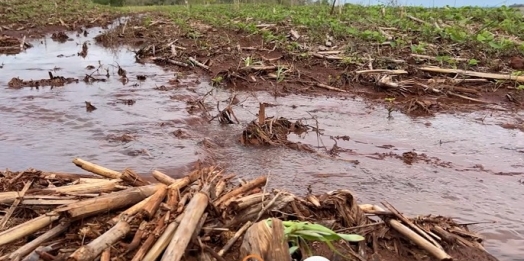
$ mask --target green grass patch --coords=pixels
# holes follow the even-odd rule
[[[105,13],[115,13],[119,11],[118,9],[112,9],[106,6],[95,4],[88,0],[11,0],[0,2],[0,24],[10,24],[14,23],[21,24],[47,25],[52,24],[60,24],[61,21],[67,24],[71,22],[91,20]]]
[[[367,6],[348,4],[336,10],[335,15],[330,15],[330,5],[305,5],[293,6],[285,5],[251,4],[174,5],[113,7],[94,4],[88,0],[40,0],[13,0],[0,3],[2,20],[11,23],[56,24],[61,21],[66,23],[81,19],[85,19],[105,13],[130,13],[148,11],[161,12],[169,16],[181,27],[191,30],[188,20],[198,20],[214,26],[232,29],[240,29],[248,33],[256,33],[262,35],[266,41],[282,42],[289,30],[295,28],[303,35],[308,35],[307,42],[312,45],[324,44],[327,33],[334,38],[337,46],[346,45],[346,52],[355,56],[366,53],[388,52],[384,55],[393,55],[397,52],[432,55],[445,62],[453,63],[452,57],[460,56],[471,59],[471,67],[489,57],[514,55],[524,52],[524,15],[518,9],[507,7],[491,8],[469,7],[424,8],[419,7],[379,6]],[[260,29],[255,26],[261,23],[274,23],[286,29],[277,31]],[[291,50],[299,47],[288,43],[286,47]]]
[[[444,60],[448,57],[469,54],[476,56],[481,52],[488,56],[517,54],[524,51],[524,16],[519,10],[507,7],[493,8],[467,7],[451,8],[433,8],[411,7],[347,5],[337,10],[334,15],[330,15],[330,6],[326,5],[287,6],[279,5],[247,4],[236,5],[226,4],[214,4],[212,5],[192,5],[123,7],[129,11],[162,11],[170,15],[182,26],[187,26],[187,19],[199,20],[218,27],[241,29],[249,33],[261,33],[268,39],[281,39],[283,35],[276,35],[270,31],[257,29],[256,25],[260,23],[273,23],[308,28],[301,31],[310,36],[310,41],[316,44],[323,43],[328,33],[340,42],[348,44],[348,51],[368,51],[385,46],[389,46],[397,50],[408,50],[413,53],[439,56]]]

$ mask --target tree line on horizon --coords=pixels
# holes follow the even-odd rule
[[[116,6],[140,6],[163,5],[186,5],[186,0],[93,0],[94,3],[105,5]],[[329,4],[328,0],[240,0],[241,3],[252,3],[275,4],[287,5],[291,4],[295,5],[314,4]],[[231,4],[235,3],[235,0],[187,0],[191,4]]]

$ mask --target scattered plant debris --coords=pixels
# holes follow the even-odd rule
[[[70,38],[65,32],[61,31],[62,32],[53,33],[51,37],[54,41],[57,41],[63,43],[69,40]]]
[[[350,191],[341,189],[318,195],[310,193],[302,197],[280,190],[266,190],[268,177],[262,176],[237,184],[233,184],[233,176],[214,166],[199,166],[182,178],[174,179],[157,170],[151,172],[156,182],[144,179],[130,168],[119,172],[75,157],[73,164],[97,175],[80,175],[46,172],[31,169],[20,172],[0,171],[0,193],[5,215],[1,218],[0,251],[9,259],[22,260],[33,255],[60,260],[109,260],[114,257],[124,260],[180,260],[184,257],[199,260],[240,260],[253,255],[267,259],[279,252],[279,260],[291,260],[291,253],[302,255],[325,255],[324,250],[341,256],[356,255],[404,256],[404,260],[417,260],[412,256],[432,256],[439,260],[467,261],[463,253],[476,256],[478,260],[495,260],[482,248],[480,237],[449,218],[434,215],[409,218],[387,202],[383,202],[384,207],[368,204],[359,204]],[[312,237],[308,231],[320,236]],[[389,246],[395,241],[395,249]],[[187,251],[196,248],[202,251]],[[296,237],[285,237],[292,234]]]
[[[89,102],[87,101],[85,101],[86,109],[87,112],[91,112],[97,109],[96,107]]]
[[[50,71],[49,73],[49,79],[33,80],[25,81],[17,77],[13,78],[8,82],[8,86],[11,88],[34,87],[41,87],[46,86],[57,87],[64,86],[67,84],[73,83],[77,83],[80,81],[77,79],[71,78],[67,78],[60,76],[54,76]]]

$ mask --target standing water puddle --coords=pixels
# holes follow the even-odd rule
[[[93,38],[101,29],[93,28],[87,37],[68,34],[75,40],[59,44],[46,37],[43,43],[33,42],[34,47],[16,56],[0,56],[1,72],[0,84],[5,87],[12,76],[26,80],[47,78],[50,70],[56,75],[81,79],[92,72],[87,66],[119,65],[127,71],[130,82],[125,85],[118,80],[117,68],[110,66],[110,78],[106,81],[87,84],[82,81],[57,88],[44,87],[15,89],[5,88],[0,92],[0,166],[14,170],[22,170],[30,167],[45,170],[79,172],[70,161],[76,156],[119,171],[127,166],[145,174],[156,168],[174,176],[182,175],[192,163],[205,156],[200,143],[205,137],[212,141],[213,156],[230,171],[248,179],[268,172],[270,186],[285,188],[299,194],[305,193],[309,184],[315,193],[344,187],[353,190],[361,202],[372,203],[388,200],[407,214],[440,214],[455,217],[464,222],[493,221],[498,223],[473,226],[487,237],[487,249],[502,261],[524,260],[524,225],[520,219],[524,214],[524,187],[518,182],[524,167],[524,132],[500,128],[497,124],[508,119],[502,114],[440,115],[430,119],[414,120],[396,113],[393,120],[387,120],[387,112],[381,105],[373,106],[357,99],[311,98],[293,95],[275,99],[266,93],[238,93],[241,105],[233,107],[241,125],[221,125],[214,121],[209,124],[197,114],[193,115],[187,112],[187,100],[200,98],[212,88],[206,83],[189,82],[166,92],[156,88],[174,78],[173,72],[163,70],[155,65],[135,63],[133,52],[125,49],[109,50],[96,45]],[[339,158],[360,161],[356,164],[345,160],[325,158],[286,148],[245,148],[237,141],[247,123],[257,117],[259,101],[276,105],[266,109],[266,115],[288,118],[316,126],[312,116],[317,118],[321,134],[290,135],[290,139],[316,147],[322,144],[329,150],[335,142],[329,136],[350,136],[336,141],[340,149]],[[205,101],[210,104],[225,100],[232,95],[228,92],[216,89]],[[410,164],[403,163],[402,154],[413,150],[427,157]],[[76,55],[84,41],[90,42],[88,53],[85,58]],[[91,102],[98,109],[86,112],[85,101]],[[174,134],[179,129],[190,138],[182,138]],[[136,79],[137,74],[148,76],[143,82]],[[92,75],[98,78],[106,77],[104,71]],[[123,100],[136,100],[129,106]]]

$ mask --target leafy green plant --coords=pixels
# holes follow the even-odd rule
[[[479,64],[479,61],[475,59],[469,59],[468,61],[468,65],[473,66],[475,66]]]
[[[421,43],[417,45],[411,45],[411,49],[413,53],[420,54],[425,53],[426,49],[426,45],[423,43]]]
[[[211,81],[211,85],[213,86],[217,86],[221,84],[223,80],[223,77],[222,76],[218,76],[214,78]]]
[[[344,256],[333,246],[332,242],[339,240],[345,240],[351,242],[359,242],[366,239],[360,235],[354,234],[345,234],[337,233],[330,229],[324,226],[307,222],[295,221],[283,221],[284,229],[284,235],[292,245],[289,250],[291,255],[298,250],[302,246],[308,249],[309,255],[312,255],[311,251],[308,247],[308,241],[318,241],[326,243],[331,250],[339,255]],[[266,223],[270,228],[272,224],[271,219],[267,219]]]
[[[278,66],[277,69],[277,74],[276,72],[277,83],[279,83],[284,80],[285,76],[284,73],[285,75],[285,67],[281,66]]]
[[[251,56],[247,56],[249,57],[243,58],[244,62],[244,66],[247,67],[248,67],[252,65],[253,65],[253,60]]]
[[[389,97],[384,99],[386,100],[384,101],[388,102],[388,106],[387,109],[388,113],[388,117],[386,118],[391,119],[393,118],[391,114],[394,110],[393,103],[395,99],[394,97]]]

